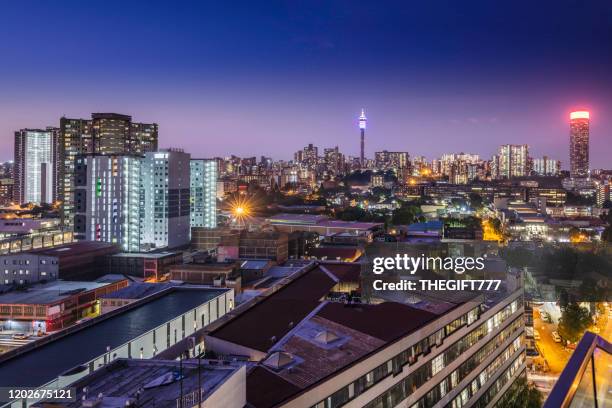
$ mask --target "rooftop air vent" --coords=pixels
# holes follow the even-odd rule
[[[319,332],[314,338],[315,341],[322,344],[329,344],[339,339],[339,337],[334,333],[328,330],[326,330]]]
[[[295,361],[292,355],[288,353],[279,351],[273,353],[264,361],[264,365],[274,370],[280,370],[290,365]]]

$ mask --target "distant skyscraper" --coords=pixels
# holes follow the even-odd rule
[[[14,167],[14,200],[19,203],[52,203],[57,197],[57,187],[58,181],[57,162],[58,130],[53,128],[44,129],[25,129],[15,132],[14,155],[15,162]]]
[[[190,162],[190,196],[191,194],[190,207],[191,227],[196,227],[215,228],[217,224],[216,199],[217,193],[217,161],[213,159],[192,159]]]
[[[408,152],[391,152],[384,150],[380,152],[375,152],[374,156],[375,164],[376,168],[380,170],[394,169],[397,170],[404,169],[409,167],[410,161],[410,157]]]
[[[499,149],[499,153],[497,157],[494,157],[495,167],[496,171],[495,178],[504,178],[523,177],[529,175],[528,145],[502,145]]]
[[[308,144],[310,145],[306,146],[301,150],[295,153],[294,156],[295,161],[300,164],[311,167],[316,167],[318,160],[318,147],[312,144]]]
[[[99,241],[113,243],[121,246],[124,251],[135,252],[140,251],[141,218],[142,214],[141,195],[141,168],[142,158],[133,156],[99,155],[76,156],[74,167],[74,179],[75,183],[74,192],[74,228],[75,238],[82,240]]]
[[[0,164],[0,205],[7,205],[14,201],[14,195],[13,191],[14,185],[14,161],[8,161]]]
[[[65,225],[72,225],[72,219],[74,212],[73,196],[75,159],[78,155],[95,154],[111,155],[140,154],[157,150],[158,138],[158,125],[154,123],[150,124],[132,122],[131,116],[112,113],[93,113],[91,119],[71,119],[63,117],[60,119],[59,164],[59,198],[63,203],[63,221]]]
[[[340,152],[338,146],[333,147],[335,148],[324,148],[324,154],[323,158],[325,166],[327,171],[329,171],[334,174],[340,174],[343,170],[344,164],[344,160],[343,156]]]
[[[575,111],[570,113],[570,173],[571,177],[581,178],[588,177],[589,173],[589,126],[590,116],[588,111]]]
[[[555,176],[559,174],[560,170],[560,161],[551,159],[546,156],[542,158],[533,159],[533,174],[541,176]]]
[[[367,118],[366,118],[364,109],[362,109],[361,114],[359,118],[360,138],[360,163],[363,168],[365,165],[365,133],[367,122]]]
[[[141,246],[145,249],[180,247],[189,243],[190,237],[190,155],[180,150],[170,149],[158,152],[146,152],[141,169],[141,180],[143,191],[142,197],[144,202],[141,232]]]

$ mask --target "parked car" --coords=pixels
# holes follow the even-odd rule
[[[534,329],[533,332],[534,333],[533,336],[535,340],[540,340],[540,335],[538,330],[536,329]]]
[[[552,333],[552,337],[555,342],[557,343],[561,343],[562,340],[557,331],[553,331]]]
[[[24,340],[29,338],[30,336],[29,334],[23,333],[16,333],[12,335],[12,338],[18,340]]]

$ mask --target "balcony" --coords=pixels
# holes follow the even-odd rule
[[[612,365],[612,345],[600,336],[590,332],[586,332],[577,347],[548,398],[543,408],[585,408],[589,407],[602,408],[610,405],[612,396],[610,392],[612,385],[612,378],[610,374]]]

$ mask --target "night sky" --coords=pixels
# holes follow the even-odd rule
[[[381,149],[406,151],[431,158],[446,152],[474,152],[488,159],[502,143],[529,144],[532,157],[550,156],[568,165],[569,111],[577,107],[591,110],[591,168],[612,167],[612,2],[608,0],[580,1],[439,1],[273,1],[161,2],[61,1],[2,1],[0,11],[0,160],[12,159],[13,132],[20,128],[59,125],[59,116],[89,117],[91,112],[130,113],[136,121],[159,122],[161,146],[183,147],[195,157],[265,155],[284,160],[309,142],[322,148],[338,145],[345,154],[357,155],[359,146],[358,113],[364,106],[369,120],[366,138],[366,156]]]

